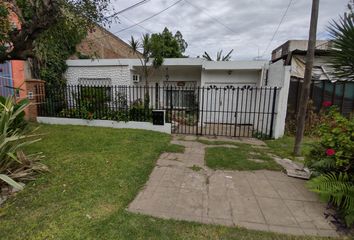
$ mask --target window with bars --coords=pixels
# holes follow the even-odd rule
[[[171,107],[175,108],[190,108],[194,107],[196,98],[195,93],[193,90],[166,90],[166,99],[167,107],[173,106]]]
[[[81,91],[80,89],[81,96],[83,96],[86,98],[95,98],[95,100],[99,99],[99,101],[109,102],[112,101],[112,82],[110,78],[79,78],[78,80],[80,87],[81,85]]]

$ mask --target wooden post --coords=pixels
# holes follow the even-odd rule
[[[316,37],[318,17],[319,7],[319,0],[312,0],[312,9],[309,36],[308,46],[306,58],[306,63],[304,79],[303,85],[301,90],[301,94],[298,114],[297,115],[296,132],[296,136],[294,148],[294,155],[301,155],[301,145],[303,138],[305,126],[306,115],[308,102],[309,98],[311,81],[312,77],[312,71],[315,53],[316,43]]]

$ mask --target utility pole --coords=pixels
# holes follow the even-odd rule
[[[303,138],[306,118],[307,109],[310,91],[311,82],[312,78],[312,71],[314,59],[316,43],[316,37],[318,17],[319,7],[319,0],[312,0],[312,8],[310,25],[308,46],[306,58],[306,64],[305,69],[304,80],[303,85],[301,91],[299,109],[297,116],[296,129],[296,135],[294,149],[294,154],[298,156],[301,155],[301,146]]]

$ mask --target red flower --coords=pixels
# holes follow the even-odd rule
[[[327,156],[331,156],[335,154],[335,150],[330,148],[331,149],[327,149],[326,152]]]
[[[329,101],[324,101],[322,105],[324,106],[322,107],[329,107],[333,104]]]

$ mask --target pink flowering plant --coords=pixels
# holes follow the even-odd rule
[[[319,193],[321,197],[328,201],[331,205],[335,207],[343,218],[349,227],[354,223],[354,118],[350,119],[343,116],[338,112],[335,106],[331,106],[326,102],[327,107],[323,123],[319,127],[320,142],[314,144],[309,156],[307,156],[305,164],[313,171],[313,178],[309,181],[308,186],[312,191]]]
[[[337,110],[335,106],[328,107],[328,108],[324,117],[324,121],[319,127],[319,131],[320,143],[315,144],[306,161],[307,166],[309,167],[317,174],[325,173],[333,171],[340,172],[342,171],[347,172],[353,170],[354,158],[354,119],[349,119],[341,115]]]

